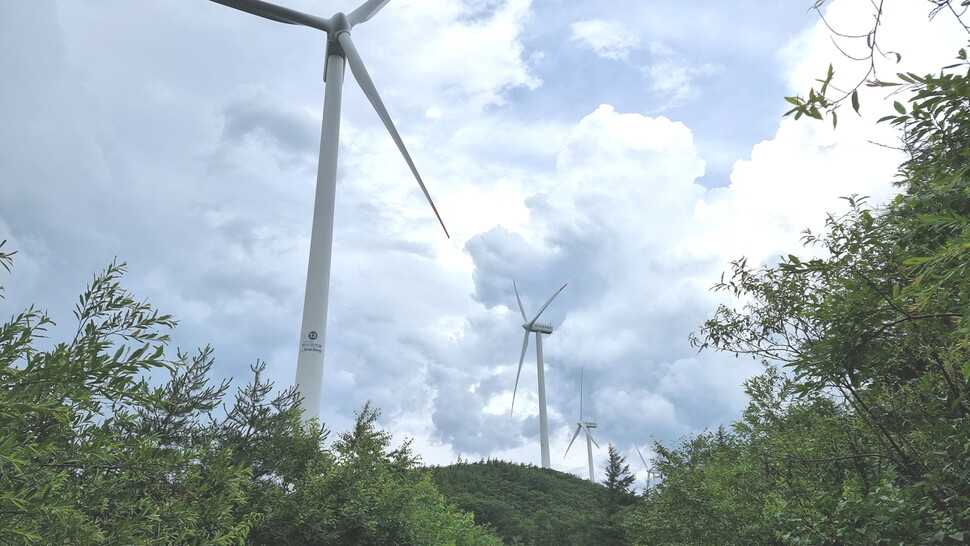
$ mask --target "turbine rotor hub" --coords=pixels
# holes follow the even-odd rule
[[[334,38],[340,34],[351,31],[352,26],[346,15],[341,12],[336,12],[330,19],[331,28],[329,34]]]

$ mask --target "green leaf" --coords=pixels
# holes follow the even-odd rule
[[[831,63],[828,68],[827,74],[825,79],[821,82],[822,84],[820,91],[820,93],[823,97],[826,94],[828,86],[831,82],[834,76],[834,69]]]
[[[894,101],[893,106],[900,114],[906,114],[906,110],[905,106],[898,101]]]
[[[852,91],[851,97],[851,101],[852,107],[857,114],[861,113],[860,112],[860,106],[858,94],[858,89]]]

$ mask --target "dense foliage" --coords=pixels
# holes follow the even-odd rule
[[[733,428],[688,438],[672,448],[657,444],[655,465],[664,481],[624,522],[629,539],[639,544],[774,543],[905,544],[964,543],[970,539],[970,314],[970,83],[966,53],[961,50],[956,71],[932,75],[900,74],[900,79],[912,92],[908,105],[896,103],[897,114],[883,119],[901,128],[908,159],[900,168],[900,195],[885,207],[871,208],[863,197],[847,197],[847,212],[829,217],[824,233],[805,233],[804,242],[821,250],[808,259],[789,254],[776,265],[753,267],[744,258],[735,262],[729,275],[714,287],[738,297],[740,307],[722,306],[692,340],[700,346],[763,359],[767,371],[745,383],[751,404]]]
[[[254,379],[225,404],[228,382],[210,386],[208,376],[213,364],[211,349],[170,360],[164,355],[169,338],[163,333],[176,322],[134,299],[118,285],[125,264],[113,264],[95,279],[76,305],[77,330],[73,339],[44,349],[41,342],[51,319],[32,307],[0,326],[0,544],[500,544],[499,539],[447,503],[406,445],[391,449],[391,435],[376,428],[377,411],[366,405],[358,415],[355,427],[324,447],[328,433],[319,425],[303,423],[296,394],[291,390],[272,396],[273,387],[262,379],[263,363],[253,366]],[[171,377],[163,386],[152,388],[142,377],[168,369]],[[0,246],[0,263],[8,270],[13,256]]]

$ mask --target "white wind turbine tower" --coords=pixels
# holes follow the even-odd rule
[[[364,65],[351,37],[352,28],[370,19],[387,4],[389,0],[368,0],[348,14],[338,12],[329,18],[322,18],[259,0],[210,0],[217,3],[278,22],[308,27],[325,32],[327,36],[324,77],[325,89],[320,148],[305,297],[295,384],[303,398],[304,420],[319,417],[322,384],[333,232],[333,225],[342,86],[346,62],[350,65],[352,74],[381,119],[404,158],[447,235],[447,230]]]
[[[579,420],[577,423],[577,428],[564,454],[564,458],[571,446],[581,431],[585,431],[586,437],[588,459],[589,471],[589,481],[595,484],[592,451],[592,446],[594,443],[598,449],[600,447],[593,437],[590,429],[598,427],[596,421],[588,421],[583,419],[583,384],[584,368],[581,372],[580,412]]]
[[[551,468],[549,449],[548,431],[542,346],[542,334],[550,334],[554,331],[552,325],[537,323],[539,317],[555,298],[566,287],[566,283],[550,297],[531,320],[528,319],[523,306],[516,285],[513,283],[518,305],[524,321],[522,325],[525,331],[510,411],[514,410],[514,404],[517,387],[529,341],[529,333],[535,333],[536,339],[540,432],[541,464],[542,468]]]

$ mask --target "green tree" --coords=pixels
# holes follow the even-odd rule
[[[139,409],[160,403],[141,377],[145,373],[181,365],[164,358],[165,331],[175,325],[174,320],[133,299],[118,283],[126,265],[113,263],[93,280],[75,308],[77,327],[74,338],[43,351],[37,344],[53,321],[32,307],[0,327],[0,543],[25,543],[116,544],[151,543],[216,544],[236,542],[248,532],[251,515],[235,516],[232,511],[244,504],[243,487],[248,471],[229,464],[222,453],[207,449],[168,450],[158,436],[128,434],[138,419]],[[9,253],[1,259],[9,266]]]
[[[744,434],[721,429],[716,432],[707,432],[683,439],[676,445],[671,447],[655,444],[654,468],[665,477],[650,494],[625,514],[622,525],[630,542],[636,544],[710,544],[714,543],[753,544],[770,543],[773,537],[770,521],[764,509],[765,496],[772,490],[772,480],[762,472],[766,460]]]
[[[829,220],[829,232],[822,236],[808,234],[805,241],[824,245],[828,257],[803,261],[792,255],[775,267],[749,268],[742,261],[736,263],[732,277],[717,287],[749,300],[743,311],[722,307],[704,329],[705,343],[731,352],[751,354],[786,365],[795,380],[792,389],[798,400],[828,398],[848,415],[839,422],[842,436],[852,435],[857,441],[830,457],[831,461],[856,460],[851,487],[844,487],[842,506],[851,509],[825,515],[832,522],[826,536],[840,537],[860,529],[872,529],[872,537],[890,536],[920,542],[948,529],[958,535],[967,525],[968,467],[963,449],[967,436],[967,376],[961,373],[965,365],[966,279],[955,279],[952,270],[942,270],[938,280],[914,274],[916,266],[947,258],[953,244],[926,213],[913,214],[905,197],[882,213],[863,208],[860,200],[850,200],[850,213]],[[921,517],[908,521],[902,536],[896,504]],[[919,248],[907,242],[928,237],[937,239],[930,247]],[[875,472],[863,459],[886,461],[884,472]],[[966,234],[957,229],[952,232],[962,238]],[[824,457],[808,457],[822,463]]]
[[[0,326],[0,544],[498,544],[502,541],[447,503],[431,482],[429,472],[415,468],[417,459],[406,445],[390,450],[390,434],[376,428],[377,411],[365,405],[353,431],[341,435],[328,450],[326,430],[316,423],[303,423],[298,397],[292,388],[273,395],[273,386],[262,378],[263,362],[252,366],[253,380],[236,392],[233,403],[225,407],[229,381],[209,385],[214,353],[207,347],[191,358],[179,352],[175,360],[166,360],[167,331],[176,321],[135,300],[119,284],[126,265],[114,263],[97,276],[79,300],[75,313],[78,324],[74,340],[41,350],[38,342],[52,323],[44,313],[31,308]],[[152,389],[143,378],[165,370],[171,375],[165,384]],[[0,264],[9,269],[12,253],[0,252]]]
[[[310,467],[294,485],[291,492],[282,492],[267,508],[265,521],[261,521],[253,540],[253,544],[356,544],[361,545],[408,544],[451,544],[474,545],[501,544],[500,540],[484,528],[475,526],[472,515],[459,512],[447,503],[431,482],[429,471],[416,469],[417,460],[407,443],[392,450],[390,434],[375,427],[379,412],[367,404],[358,414],[353,430],[341,434],[333,445],[333,457]]]
[[[783,408],[784,418],[809,403],[818,418],[824,399],[830,410],[818,432],[843,441],[831,452],[792,454],[792,459],[827,472],[843,471],[836,504],[824,500],[829,493],[821,483],[802,495],[798,511],[790,499],[780,499],[774,511],[790,531],[782,536],[791,541],[846,540],[850,537],[909,543],[962,539],[970,523],[970,466],[968,462],[970,363],[966,354],[970,333],[970,272],[967,268],[970,245],[970,185],[967,181],[970,98],[970,73],[962,75],[907,76],[914,92],[908,106],[898,105],[899,114],[883,119],[900,127],[909,159],[900,169],[902,193],[886,207],[874,210],[860,198],[848,198],[849,210],[841,216],[830,216],[822,234],[806,233],[805,243],[822,247],[822,257],[805,260],[789,254],[776,266],[750,267],[743,259],[734,263],[732,274],[715,287],[748,302],[740,309],[722,306],[694,340],[699,346],[752,355],[784,366],[791,378],[792,407]],[[958,56],[966,68],[966,52]]]
[[[636,478],[631,469],[624,456],[621,456],[613,444],[608,444],[608,459],[605,466],[605,476],[603,483],[610,493],[612,498],[616,499],[618,503],[626,503],[628,499],[633,496],[632,486]]]
[[[613,444],[608,444],[608,459],[605,465],[605,476],[603,482],[607,489],[606,522],[603,532],[606,538],[603,544],[626,544],[622,523],[625,517],[623,513],[624,508],[631,506],[635,501],[636,497],[632,487],[636,477],[632,472],[626,458],[620,455]]]
[[[918,544],[966,542],[970,525],[970,403],[970,360],[966,352],[970,344],[970,186],[970,74],[965,50],[959,51],[958,62],[937,75],[899,74],[911,94],[907,104],[896,103],[896,113],[881,120],[899,127],[908,159],[899,169],[901,193],[885,207],[873,208],[861,197],[847,197],[847,212],[829,216],[822,233],[805,233],[804,244],[817,247],[812,259],[789,254],[774,265],[751,266],[745,259],[737,260],[715,289],[738,297],[739,306],[722,306],[692,340],[700,349],[712,348],[763,360],[767,371],[745,383],[751,404],[729,434],[702,434],[673,447],[656,446],[656,465],[665,477],[653,495],[629,514],[624,527],[636,543],[709,543],[729,537],[739,543],[844,544]]]

